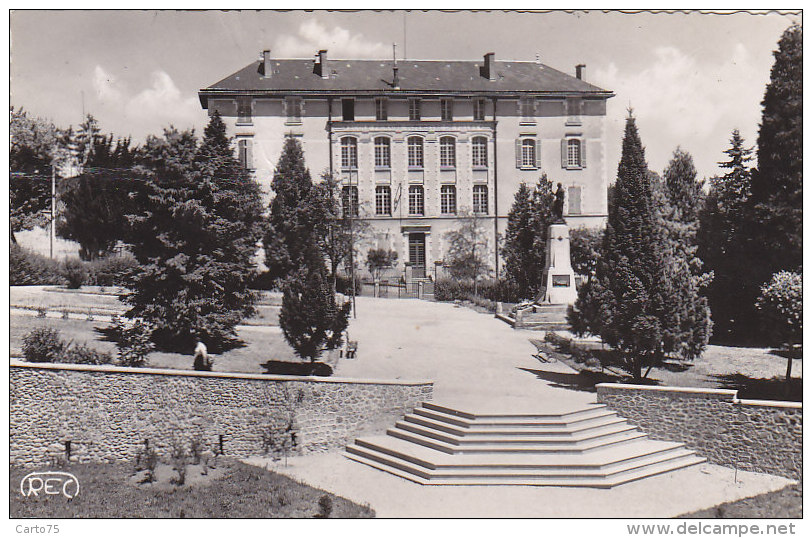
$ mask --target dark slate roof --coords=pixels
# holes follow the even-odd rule
[[[582,93],[611,97],[613,93],[545,65],[535,62],[495,61],[496,80],[491,81],[481,75],[483,61],[398,60],[400,90],[393,89],[393,62],[384,60],[350,60],[328,59],[329,79],[323,79],[314,72],[314,61],[307,59],[272,59],[273,75],[268,78],[262,77],[262,61],[254,62],[222,80],[200,91],[201,101],[205,107],[207,97],[221,93],[308,93],[312,94],[417,93],[473,93],[494,94],[545,93],[561,94]]]

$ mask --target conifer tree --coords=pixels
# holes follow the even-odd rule
[[[545,263],[547,235],[549,225],[553,222],[552,208],[554,199],[551,183],[545,173],[532,191],[525,183],[521,183],[514,197],[514,202],[508,215],[508,221],[502,253],[505,260],[504,270],[506,279],[517,287],[519,295],[525,299],[534,299],[540,291]]]
[[[658,226],[649,173],[642,144],[631,111],[626,123],[621,157],[613,195],[613,205],[610,213],[595,277],[580,288],[578,300],[570,316],[574,328],[598,335],[609,345],[623,353],[628,369],[635,379],[642,379],[642,366],[652,366],[663,354],[663,310],[666,304],[662,295],[663,255],[663,235]]]
[[[145,319],[154,328],[153,339],[165,348],[182,349],[191,352],[195,339],[202,339],[211,350],[218,351],[232,344],[236,337],[235,327],[244,317],[252,315],[255,296],[247,286],[256,269],[253,260],[261,230],[261,204],[259,186],[235,158],[222,121],[216,112],[206,129],[202,143],[198,149],[193,131],[166,130],[162,140],[151,136],[145,145],[140,168],[148,180],[148,202],[143,213],[132,218],[137,239],[131,250],[143,268],[133,277],[132,290],[124,299],[130,306],[127,317]]]

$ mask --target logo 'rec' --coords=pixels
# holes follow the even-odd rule
[[[59,471],[47,471],[43,472],[33,472],[26,475],[20,482],[20,492],[25,497],[33,497],[56,495],[61,495],[69,499],[76,497],[79,492],[79,482],[75,475],[71,473]]]

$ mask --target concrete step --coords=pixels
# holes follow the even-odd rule
[[[460,426],[443,421],[411,413],[406,415],[398,424],[406,422],[471,439],[494,436],[505,437],[518,436],[527,437],[571,435],[575,433],[604,426],[619,424],[625,424],[625,420],[612,413],[607,413],[606,415],[588,418],[572,423],[560,421],[540,422],[521,424],[488,424],[481,426],[475,423],[470,426]]]
[[[395,437],[436,450],[450,454],[481,453],[517,453],[521,454],[542,453],[582,453],[610,446],[618,445],[645,438],[645,434],[631,427],[631,429],[576,439],[567,439],[531,442],[503,442],[490,440],[481,442],[462,443],[452,440],[446,441],[435,437],[443,437],[442,433],[434,437],[408,430],[396,428],[387,429],[387,435]]]
[[[617,416],[614,412],[603,406],[593,407],[565,414],[552,415],[475,415],[471,418],[457,416],[449,412],[436,409],[421,407],[416,408],[412,414],[460,427],[483,429],[487,428],[516,427],[521,428],[548,425],[562,425],[582,423],[597,418],[608,416]]]
[[[471,420],[480,420],[488,422],[497,422],[501,420],[509,422],[519,422],[529,420],[536,420],[543,421],[547,420],[566,419],[577,417],[583,414],[590,414],[597,410],[607,409],[606,404],[590,404],[576,408],[567,408],[550,411],[546,410],[542,413],[533,410],[517,412],[513,409],[502,407],[501,409],[491,406],[474,410],[461,410],[450,404],[431,401],[426,401],[421,403],[417,409],[427,409],[453,417]]]

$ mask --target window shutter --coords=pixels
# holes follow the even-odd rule
[[[580,164],[582,168],[586,168],[586,161],[587,163],[586,156],[586,149],[587,145],[585,139],[581,139],[580,142],[580,157],[581,161]]]
[[[538,170],[542,167],[541,162],[541,140],[536,138],[535,143],[535,166]]]
[[[253,159],[253,155],[252,140],[245,140],[245,167],[250,170],[254,169]]]
[[[516,161],[516,168],[522,168],[522,139],[518,137],[515,141]]]
[[[561,167],[565,169],[567,168],[568,161],[568,157],[567,138],[562,138],[561,141]]]

